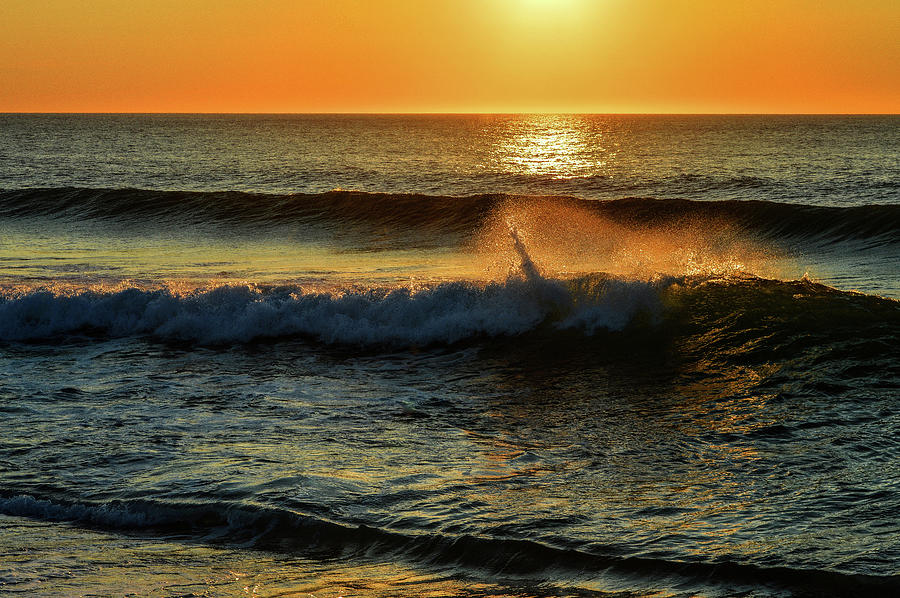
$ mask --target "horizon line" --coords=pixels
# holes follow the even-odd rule
[[[179,115],[236,116],[242,115],[253,116],[425,116],[534,116],[539,115],[594,116],[899,116],[900,112],[614,112],[538,111],[534,112],[526,111],[491,112],[466,111],[452,112],[409,111],[383,112],[372,111],[354,112],[325,111],[311,112],[255,112],[241,111],[237,112],[143,111],[0,111],[4,115]]]

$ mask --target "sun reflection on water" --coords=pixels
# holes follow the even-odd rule
[[[604,174],[610,162],[614,159],[619,147],[619,141],[610,136],[610,132],[596,125],[589,127],[581,117],[569,115],[529,115],[509,121],[506,134],[497,136],[497,141],[494,145],[492,158],[496,165],[507,171],[524,175],[542,175],[552,178],[578,178]]]

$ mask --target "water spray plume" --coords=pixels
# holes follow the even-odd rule
[[[535,281],[541,279],[538,269],[529,255],[520,236],[514,225],[509,224],[509,233],[513,240],[514,247],[521,260],[521,269],[528,281]]]
[[[476,254],[480,255],[488,278],[496,280],[520,271],[529,281],[538,277],[567,278],[599,272],[634,280],[649,280],[659,275],[682,276],[726,276],[752,274],[774,278],[783,278],[775,253],[767,244],[752,238],[733,223],[725,220],[696,218],[652,223],[614,220],[603,213],[603,204],[570,200],[520,198],[504,203],[483,228],[476,243]]]

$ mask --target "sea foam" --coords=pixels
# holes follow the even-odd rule
[[[579,328],[591,333],[599,329],[621,330],[637,312],[657,309],[659,288],[669,281],[641,282],[605,278],[581,285],[554,279],[513,277],[496,283],[448,282],[424,288],[373,288],[335,292],[306,292],[300,287],[225,286],[183,293],[162,289],[129,288],[116,291],[85,290],[68,293],[40,290],[0,296],[0,340],[31,341],[76,334],[116,337],[150,336],[168,340],[214,344],[247,342],[260,338],[307,336],[326,343],[370,345],[383,344],[402,346],[453,343],[469,338],[519,335],[546,324],[560,328]]]

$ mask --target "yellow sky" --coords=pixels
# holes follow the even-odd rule
[[[895,0],[71,0],[0,0],[0,111],[69,112],[459,112],[900,113],[900,4]]]

